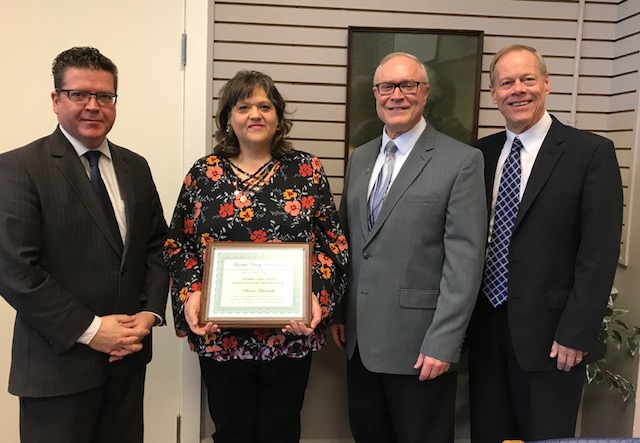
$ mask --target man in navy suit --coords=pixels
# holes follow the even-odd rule
[[[490,90],[493,100],[506,121],[506,130],[479,140],[476,145],[484,154],[488,205],[490,216],[490,236],[482,287],[468,331],[471,408],[471,438],[474,443],[497,443],[507,439],[534,440],[574,436],[576,419],[585,377],[585,365],[602,357],[604,351],[599,332],[617,265],[622,222],[622,184],[613,143],[608,139],[564,125],[546,111],[545,100],[550,91],[549,75],[542,57],[533,47],[512,45],[497,52],[490,66]],[[499,209],[502,190],[508,188],[511,152],[518,151],[520,159],[513,163],[518,170],[515,216],[504,237],[504,211]],[[500,272],[492,261],[499,253],[497,245],[506,240],[503,268]]]
[[[151,359],[151,327],[163,323],[168,289],[168,274],[161,257],[166,227],[160,202],[147,162],[140,156],[107,140],[106,136],[115,121],[117,92],[117,67],[95,48],[71,48],[58,55],[53,64],[54,90],[51,97],[59,125],[52,134],[21,148],[0,155],[0,293],[16,311],[9,390],[20,398],[20,433],[22,442],[76,442],[80,443],[119,442],[141,443],[143,439],[143,396],[146,365]]]

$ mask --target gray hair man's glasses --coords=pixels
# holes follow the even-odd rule
[[[426,84],[426,82],[406,81],[398,83],[385,82],[379,83],[374,85],[380,95],[385,96],[392,95],[397,87],[402,93],[407,95],[411,95],[416,93],[420,84]]]
[[[100,105],[107,106],[111,106],[115,105],[117,98],[117,94],[113,93],[99,92],[101,93],[93,93],[86,91],[79,90],[61,89],[55,89],[59,93],[64,93],[68,96],[69,100],[75,103],[84,104],[89,102],[92,96],[95,96],[96,100]]]

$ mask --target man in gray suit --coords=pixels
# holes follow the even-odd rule
[[[421,116],[430,90],[425,66],[415,56],[404,53],[393,53],[384,58],[376,69],[373,88],[378,116],[385,124],[383,135],[356,149],[349,161],[340,210],[343,224],[347,230],[351,253],[349,288],[331,331],[337,346],[346,347],[350,425],[356,442],[376,443],[403,442],[452,442],[456,385],[455,365],[458,361],[463,338],[478,292],[483,264],[486,238],[486,208],[483,202],[483,162],[480,152],[433,129]]]
[[[143,396],[146,365],[151,359],[151,327],[163,322],[168,289],[168,274],[161,256],[166,226],[158,195],[147,162],[140,156],[107,140],[106,136],[115,121],[117,92],[117,67],[95,48],[73,48],[59,54],[53,62],[54,91],[50,94],[59,125],[53,133],[26,146],[0,155],[0,293],[16,311],[9,390],[20,398],[20,433],[22,442],[139,443],[143,441]]]

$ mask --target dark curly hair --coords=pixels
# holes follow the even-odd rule
[[[113,77],[114,87],[114,92],[117,92],[118,74],[118,70],[115,64],[107,57],[100,53],[98,49],[91,47],[74,47],[60,53],[54,60],[52,64],[52,71],[55,89],[63,89],[64,74],[68,68],[81,68],[104,71],[111,73]]]
[[[219,144],[214,149],[214,154],[229,158],[236,157],[240,152],[239,141],[229,125],[229,121],[232,109],[238,101],[252,96],[255,88],[260,87],[274,106],[278,120],[278,127],[271,148],[271,152],[274,157],[279,157],[292,151],[293,147],[288,138],[292,125],[291,120],[287,117],[286,102],[275,86],[271,77],[258,71],[251,71],[243,70],[236,73],[236,75],[223,86],[216,116],[217,130],[214,136]]]

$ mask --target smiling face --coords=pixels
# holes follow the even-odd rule
[[[54,111],[57,115],[59,123],[68,133],[90,149],[97,148],[104,139],[113,126],[116,115],[116,105],[106,106],[98,104],[94,95],[86,104],[71,102],[66,93],[53,91],[51,94]],[[63,89],[87,91],[94,93],[115,93],[114,78],[112,74],[106,71],[81,68],[67,68],[64,74],[64,79],[62,85]]]
[[[386,133],[393,139],[410,130],[417,124],[421,117],[426,103],[429,91],[429,85],[419,84],[416,94],[405,94],[401,92],[400,88],[396,88],[391,95],[385,96],[380,95],[374,85],[373,90],[376,101],[376,108],[378,116],[384,123]],[[374,76],[374,84],[386,82],[399,83],[407,81],[425,82],[426,78],[422,69],[415,61],[405,56],[398,56],[390,59],[378,67]]]
[[[239,143],[240,150],[253,149],[270,151],[277,130],[278,120],[275,108],[272,102],[268,98],[264,89],[260,87],[256,87],[251,96],[239,100],[232,108],[229,123],[237,138]]]
[[[549,75],[542,72],[537,59],[531,52],[524,50],[517,50],[503,55],[495,64],[493,82],[490,86],[490,91],[494,102],[505,119],[507,128],[516,134],[520,134],[533,126],[543,117],[545,110],[545,100],[550,91]]]

